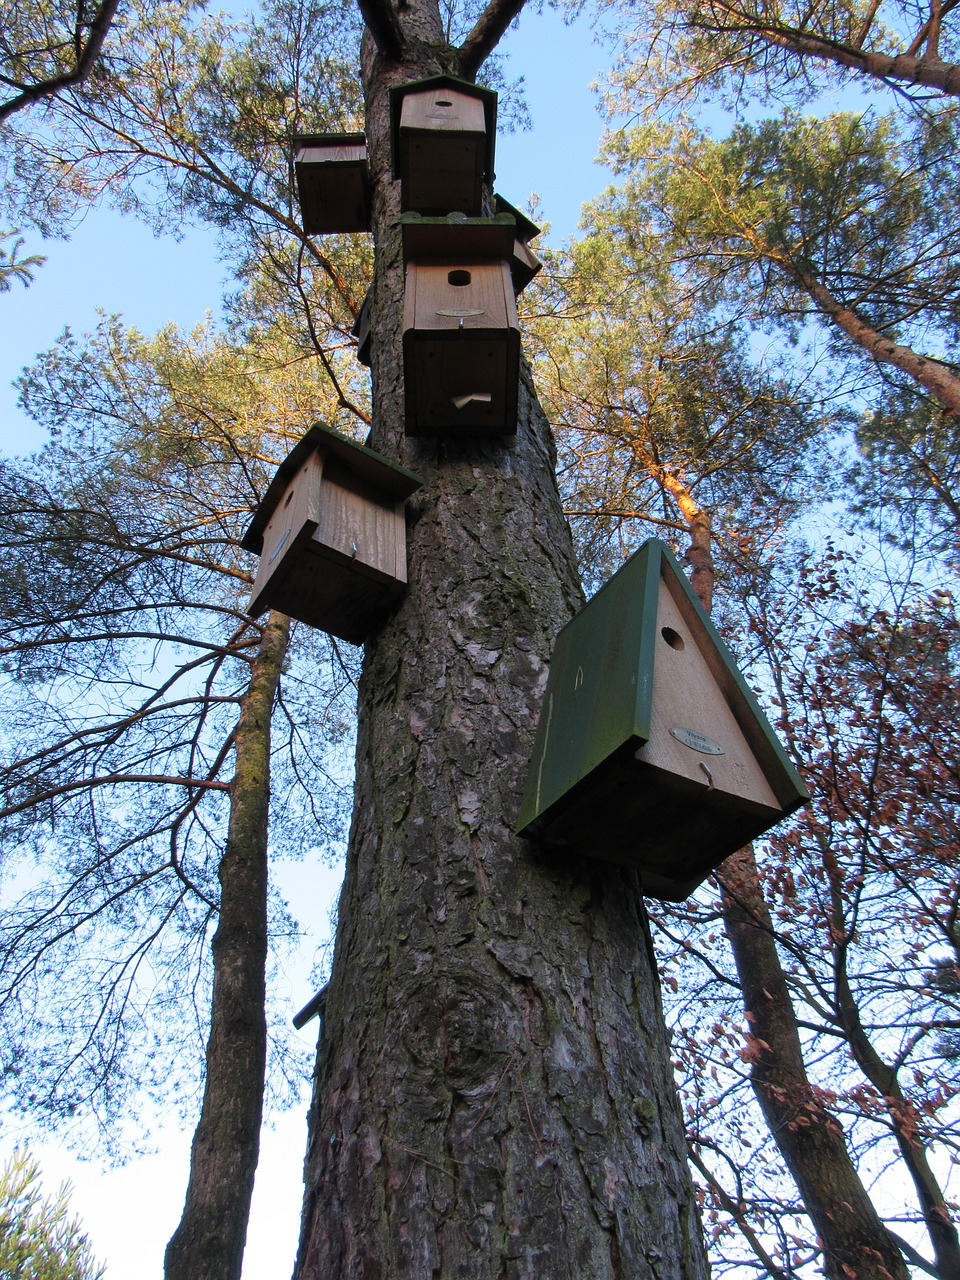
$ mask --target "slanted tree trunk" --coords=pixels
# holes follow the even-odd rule
[[[909,1273],[896,1241],[884,1226],[852,1162],[840,1124],[823,1106],[807,1077],[795,1012],[778,952],[752,845],[727,858],[716,875],[721,885],[724,927],[733,953],[745,1011],[750,1023],[750,1077],[753,1090],[772,1136],[796,1184],[806,1210],[823,1245],[824,1271],[832,1280],[907,1280]],[[707,614],[712,608],[714,577],[710,518],[680,481],[649,460],[650,475],[670,491],[689,527],[692,584]]]
[[[268,616],[235,733],[235,765],[227,843],[219,869],[221,895],[218,926],[212,944],[214,975],[210,1031],[206,1055],[206,1079],[200,1119],[192,1144],[190,1177],[182,1219],[165,1252],[165,1280],[239,1280],[259,1148],[266,1056],[265,969],[267,950],[267,837],[270,784],[270,725],[272,708],[289,639],[289,618],[272,611]]]
[[[571,542],[558,499],[551,433],[524,372],[516,443],[404,439],[401,344],[403,273],[399,239],[399,185],[390,179],[388,87],[460,66],[446,44],[435,0],[410,0],[392,13],[401,27],[402,60],[390,61],[365,37],[367,136],[374,184],[375,270],[373,305],[374,446],[425,476],[409,530],[409,590],[388,624],[367,644],[360,691],[355,810],[311,1111],[297,1280],[476,1280],[706,1276],[703,1248],[689,1177],[654,964],[637,875],[584,857],[548,855],[512,835],[555,632],[581,602]]]
[[[907,1280],[909,1272],[895,1240],[885,1228],[849,1156],[841,1125],[827,1110],[811,1086],[806,1073],[795,1014],[777,950],[770,915],[764,899],[752,847],[748,846],[725,861],[719,872],[725,929],[734,954],[745,1011],[750,1021],[750,1079],[768,1127],[791,1174],[823,1246],[823,1270],[831,1280],[893,1280]]]

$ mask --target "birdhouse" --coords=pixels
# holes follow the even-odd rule
[[[801,780],[669,550],[657,540],[648,541],[560,633],[555,648],[517,831],[573,852],[638,868],[648,895],[679,901],[689,895],[722,860],[802,805],[809,798]]]
[[[514,238],[512,219],[506,216],[488,219],[424,219],[406,215],[403,222],[403,240],[406,269],[403,334],[407,434],[412,436],[441,435],[513,435],[516,431],[520,342],[514,291],[508,261]]]
[[[450,76],[443,75],[396,86],[391,91],[391,112],[394,176],[401,180],[401,209],[439,215],[454,211],[477,215],[481,214],[483,182],[493,183],[497,93]]]
[[[248,611],[252,617],[271,607],[318,628],[358,645],[376,628],[404,589],[407,580],[404,499],[423,484],[420,477],[319,423],[311,428],[279,467],[241,543],[261,557]]]
[[[364,133],[349,134],[307,135],[295,139],[295,169],[300,207],[304,230],[309,234],[345,233],[369,231],[371,226],[371,200],[366,143]]]
[[[356,358],[361,363],[370,368],[371,362],[370,350],[371,344],[371,305],[372,285],[365,296],[355,323],[352,328],[351,333],[357,340]]]
[[[529,242],[540,234],[540,228],[502,197],[495,193],[494,206],[497,214],[509,214],[514,218],[516,233],[511,252],[510,264],[515,293],[519,295],[542,268],[542,264],[529,247]]]

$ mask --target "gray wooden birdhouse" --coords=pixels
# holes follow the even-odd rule
[[[369,231],[371,226],[371,198],[366,144],[364,133],[347,134],[306,135],[294,139],[295,172],[304,230],[309,234],[347,233]]]
[[[517,831],[576,853],[638,868],[647,894],[678,901],[688,896],[721,861],[807,801],[804,785],[668,548],[652,539],[626,563],[560,633],[555,648]]]
[[[494,194],[494,207],[498,214],[510,214],[515,220],[516,234],[511,253],[510,264],[515,293],[519,295],[543,267],[529,246],[531,241],[541,234],[540,228],[501,196]]]
[[[394,176],[401,180],[401,209],[439,215],[454,211],[477,215],[482,212],[482,184],[493,182],[497,94],[451,76],[442,75],[393,87],[391,91],[391,112]]]
[[[407,435],[513,435],[516,431],[520,343],[515,297],[508,263],[516,232],[509,214],[487,219],[468,219],[459,214],[445,219],[424,219],[414,214],[403,217],[403,243],[406,268],[403,329],[406,423]]]
[[[407,580],[404,500],[424,483],[420,477],[319,423],[311,428],[279,467],[243,539],[242,547],[261,556],[248,610],[252,617],[274,607],[312,626],[359,645],[376,628],[404,589]]]

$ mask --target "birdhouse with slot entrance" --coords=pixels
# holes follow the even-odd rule
[[[420,477],[319,423],[311,428],[279,467],[243,539],[242,547],[261,556],[248,611],[253,617],[271,607],[318,628],[358,645],[375,629],[404,590],[407,579],[404,500],[424,483]]]
[[[574,853],[638,868],[648,895],[679,901],[689,895],[722,860],[805,803],[808,797],[800,778],[668,548],[651,539],[620,570],[558,635],[517,830]]]
[[[440,215],[455,211],[476,215],[482,212],[482,184],[493,182],[497,97],[496,93],[450,76],[442,75],[393,87],[391,91],[391,113],[394,176],[401,181],[401,210]]]
[[[405,214],[402,232],[406,270],[403,329],[406,431],[411,436],[444,435],[513,435],[516,431],[520,342],[515,297],[508,263],[515,236],[515,223],[509,214],[487,219],[467,219],[460,215],[434,220]]]
[[[540,234],[540,228],[501,196],[495,193],[494,198],[495,211],[499,214],[507,213],[515,219],[516,232],[510,260],[510,265],[515,293],[519,295],[543,267],[529,246],[530,242]]]
[[[348,134],[306,135],[294,140],[295,172],[304,231],[310,234],[346,233],[368,231],[371,227],[371,197],[365,134]]]

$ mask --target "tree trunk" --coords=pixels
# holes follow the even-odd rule
[[[414,0],[398,10],[407,52],[399,65],[373,56],[366,36],[367,137],[374,183],[375,264],[373,344],[374,446],[426,477],[409,534],[409,590],[391,621],[367,645],[360,693],[355,810],[311,1110],[298,1280],[479,1280],[706,1276],[706,1266],[688,1171],[649,934],[636,874],[586,859],[545,854],[512,834],[555,633],[581,602],[573,554],[556,487],[552,436],[524,370],[517,441],[405,440],[401,347],[403,273],[398,232],[398,184],[389,179],[388,86],[457,67],[432,0]]]
[[[221,897],[218,926],[212,944],[214,975],[210,1032],[206,1055],[206,1079],[200,1119],[192,1144],[190,1177],[182,1219],[165,1252],[165,1280],[239,1280],[259,1146],[266,1055],[265,968],[267,949],[267,837],[270,784],[270,724],[272,708],[289,639],[289,621],[283,614],[269,613],[235,734],[235,765],[227,843],[219,870]]]
[[[796,1018],[751,845],[726,859],[718,873],[725,930],[733,953],[746,1015],[750,1024],[749,1060],[752,1087],[772,1136],[798,1188],[802,1201],[823,1245],[825,1273],[833,1280],[907,1280],[909,1274],[896,1242],[881,1221],[851,1160],[839,1122],[821,1105],[806,1075]],[[711,611],[714,579],[710,518],[676,477],[657,474],[650,462],[651,475],[668,488],[688,523],[693,586],[706,612]]]
[[[795,1015],[776,947],[770,915],[763,897],[752,848],[748,846],[725,861],[718,875],[722,888],[724,925],[732,947],[750,1030],[749,1055],[751,1082],[768,1127],[796,1183],[804,1205],[822,1242],[824,1273],[833,1280],[893,1280],[908,1280],[909,1273],[896,1243],[881,1222],[849,1156],[841,1126],[819,1100],[806,1075]]]

